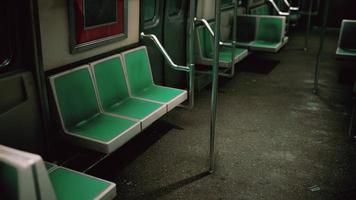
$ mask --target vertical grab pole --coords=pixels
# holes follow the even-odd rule
[[[237,29],[236,20],[237,14],[238,0],[233,0],[234,7],[233,16],[233,20],[232,41],[232,45],[231,66],[231,72],[229,76],[228,77],[230,78],[234,76],[235,72],[235,63],[234,58],[235,60],[236,44],[236,35]]]
[[[320,38],[320,45],[318,50],[316,64],[315,68],[314,85],[313,93],[316,94],[320,93],[319,92],[319,84],[320,68],[321,54],[323,49],[325,36],[326,23],[327,23],[329,8],[330,0],[326,0],[325,3],[324,8],[323,19],[322,30]]]
[[[189,108],[193,108],[194,106],[195,85],[195,76],[194,47],[195,40],[194,36],[195,32],[195,21],[194,21],[196,13],[196,0],[190,0],[189,12],[189,16],[187,34],[187,45],[188,49],[187,54],[187,65],[190,69],[189,74]]]
[[[211,105],[210,138],[210,151],[209,155],[210,159],[210,163],[209,172],[213,173],[215,169],[215,136],[216,122],[217,102],[218,78],[219,68],[219,64],[220,42],[220,20],[221,22],[220,15],[221,9],[220,0],[215,0],[215,24],[214,51],[214,57],[212,73],[212,90]]]
[[[309,0],[309,5],[308,14],[307,25],[306,29],[307,28],[306,32],[305,39],[304,51],[307,51],[308,50],[308,46],[310,31],[312,11],[313,5],[313,1],[315,0]]]

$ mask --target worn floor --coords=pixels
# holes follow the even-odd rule
[[[303,35],[296,33],[285,48],[278,54],[260,55],[265,58],[279,60],[279,64],[268,73],[253,73],[241,71],[231,80],[222,80],[219,88],[216,139],[216,172],[208,175],[208,161],[210,94],[209,87],[197,94],[196,105],[193,110],[176,109],[125,146],[93,170],[92,173],[117,183],[118,199],[202,199],[206,200],[225,199],[250,200],[343,200],[356,199],[356,144],[347,135],[348,124],[350,117],[350,86],[339,83],[340,70],[344,63],[334,59],[337,33],[330,33],[323,54],[320,81],[320,96],[312,95],[315,58],[319,38],[313,36],[308,54],[301,50],[303,46]]]

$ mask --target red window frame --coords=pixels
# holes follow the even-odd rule
[[[127,30],[127,18],[126,20],[127,12],[127,0],[117,0],[117,17],[116,22],[101,25],[94,27],[85,28],[84,3],[85,0],[71,0],[70,3],[69,8],[71,32],[70,31],[71,43],[71,49],[72,53],[75,52],[96,47],[109,42],[109,41],[122,39],[127,37],[126,28]]]

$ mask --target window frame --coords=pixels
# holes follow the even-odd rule
[[[179,0],[176,2],[180,2],[180,7],[178,12],[172,13],[168,13],[168,17],[171,19],[178,18],[180,18],[183,14],[184,3],[186,2]]]
[[[70,51],[72,54],[89,50],[125,39],[128,37],[128,0],[117,0],[117,2],[122,1],[123,10],[122,13],[123,18],[122,21],[123,23],[122,32],[115,34],[107,34],[107,36],[95,39],[88,39],[90,40],[85,42],[79,43],[77,39],[77,28],[83,28],[83,31],[95,31],[95,28],[85,29],[85,27],[80,27],[76,24],[77,20],[77,16],[81,14],[76,11],[75,4],[80,0],[68,0],[69,29],[70,39]],[[102,25],[98,25],[97,28],[105,29],[114,24],[104,24]],[[119,17],[116,23],[119,23]],[[85,0],[82,0],[84,5]],[[82,16],[84,20],[84,13]],[[120,12],[119,10],[116,12]]]
[[[160,10],[160,1],[162,0],[154,0],[155,1],[154,16],[149,20],[145,20],[143,15],[143,19],[144,29],[147,29],[155,27],[159,22],[160,20],[159,12]],[[152,0],[148,0],[151,1],[152,1]],[[143,5],[144,7],[144,4]]]

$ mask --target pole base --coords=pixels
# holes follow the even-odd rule
[[[319,88],[314,88],[313,90],[313,94],[316,95],[320,94],[319,93]]]

